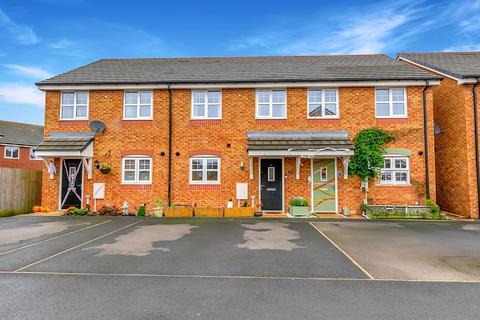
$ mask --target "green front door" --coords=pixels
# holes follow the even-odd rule
[[[336,212],[336,178],[335,180],[336,172],[336,168],[335,159],[313,159],[313,175],[312,179],[313,187],[313,212]]]

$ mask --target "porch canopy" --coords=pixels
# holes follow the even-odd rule
[[[337,131],[248,131],[247,136],[248,142],[247,147],[251,162],[251,167],[253,167],[252,157],[270,157],[274,156],[283,157],[297,157],[296,176],[299,179],[300,158],[330,157],[335,158],[337,157],[343,161],[345,170],[344,179],[348,177],[347,173],[349,160],[354,153],[354,146],[348,135],[348,131],[339,130]],[[253,179],[253,170],[250,170],[251,174],[251,179]]]
[[[88,174],[88,178],[91,178],[92,171],[93,143],[95,136],[95,132],[51,132],[40,145],[35,148],[35,154],[43,158],[48,169],[49,165],[46,159],[49,158],[77,158],[82,159]]]

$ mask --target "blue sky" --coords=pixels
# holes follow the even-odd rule
[[[416,1],[408,0],[386,1],[246,1],[185,1],[29,0],[0,0],[0,119],[41,124],[43,120],[43,93],[35,89],[34,82],[101,58],[114,57],[177,57],[263,55],[291,55],[351,53],[384,53],[393,57],[399,51],[463,51],[480,50],[480,0],[438,1]]]

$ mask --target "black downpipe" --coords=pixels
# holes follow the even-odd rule
[[[475,84],[472,89],[473,99],[474,126],[474,130],[475,138],[474,136],[475,148],[475,157],[476,171],[477,193],[477,197],[478,209],[480,213],[480,170],[479,147],[479,140],[478,133],[479,135],[478,121],[478,117],[477,94],[477,87],[479,83],[479,82],[478,78]]]
[[[168,87],[169,105],[169,117],[168,146],[168,196],[167,194],[168,201],[168,205],[170,208],[171,204],[171,193],[172,163],[172,97],[171,84],[168,84],[167,89]]]
[[[428,136],[427,107],[427,103],[426,90],[428,89],[429,85],[429,80],[426,80],[426,82],[425,86],[423,90],[423,96],[424,128],[424,136],[425,158],[425,186],[426,198],[430,200],[430,187],[429,164],[429,153]]]

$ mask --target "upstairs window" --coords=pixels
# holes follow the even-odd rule
[[[126,157],[122,159],[122,184],[151,184],[152,171],[151,158],[138,156],[132,156],[130,157]]]
[[[258,90],[256,93],[256,117],[260,119],[265,119],[286,118],[286,94],[285,90]]]
[[[88,120],[88,104],[89,96],[88,92],[62,92],[61,97],[61,120]]]
[[[384,165],[380,173],[380,184],[385,185],[408,185],[410,182],[410,174],[409,157],[403,157],[389,156],[384,158]]]
[[[402,88],[382,89],[376,89],[376,118],[396,118],[407,117],[406,89]]]
[[[13,146],[5,146],[4,157],[4,158],[13,159],[19,159],[19,147]]]
[[[308,118],[334,118],[338,117],[338,91],[335,89],[327,89],[319,90],[316,89],[312,90],[308,90]]]
[[[221,91],[216,91],[196,90],[192,92],[192,119],[221,119]]]
[[[138,91],[134,92],[125,92],[124,101],[124,119],[133,120],[148,120],[152,119],[152,97],[153,95],[151,91]]]
[[[36,155],[35,152],[34,148],[30,148],[30,160],[42,160],[42,158]]]
[[[220,180],[220,159],[217,157],[202,156],[200,157],[194,157],[190,158],[190,184],[219,184]]]

